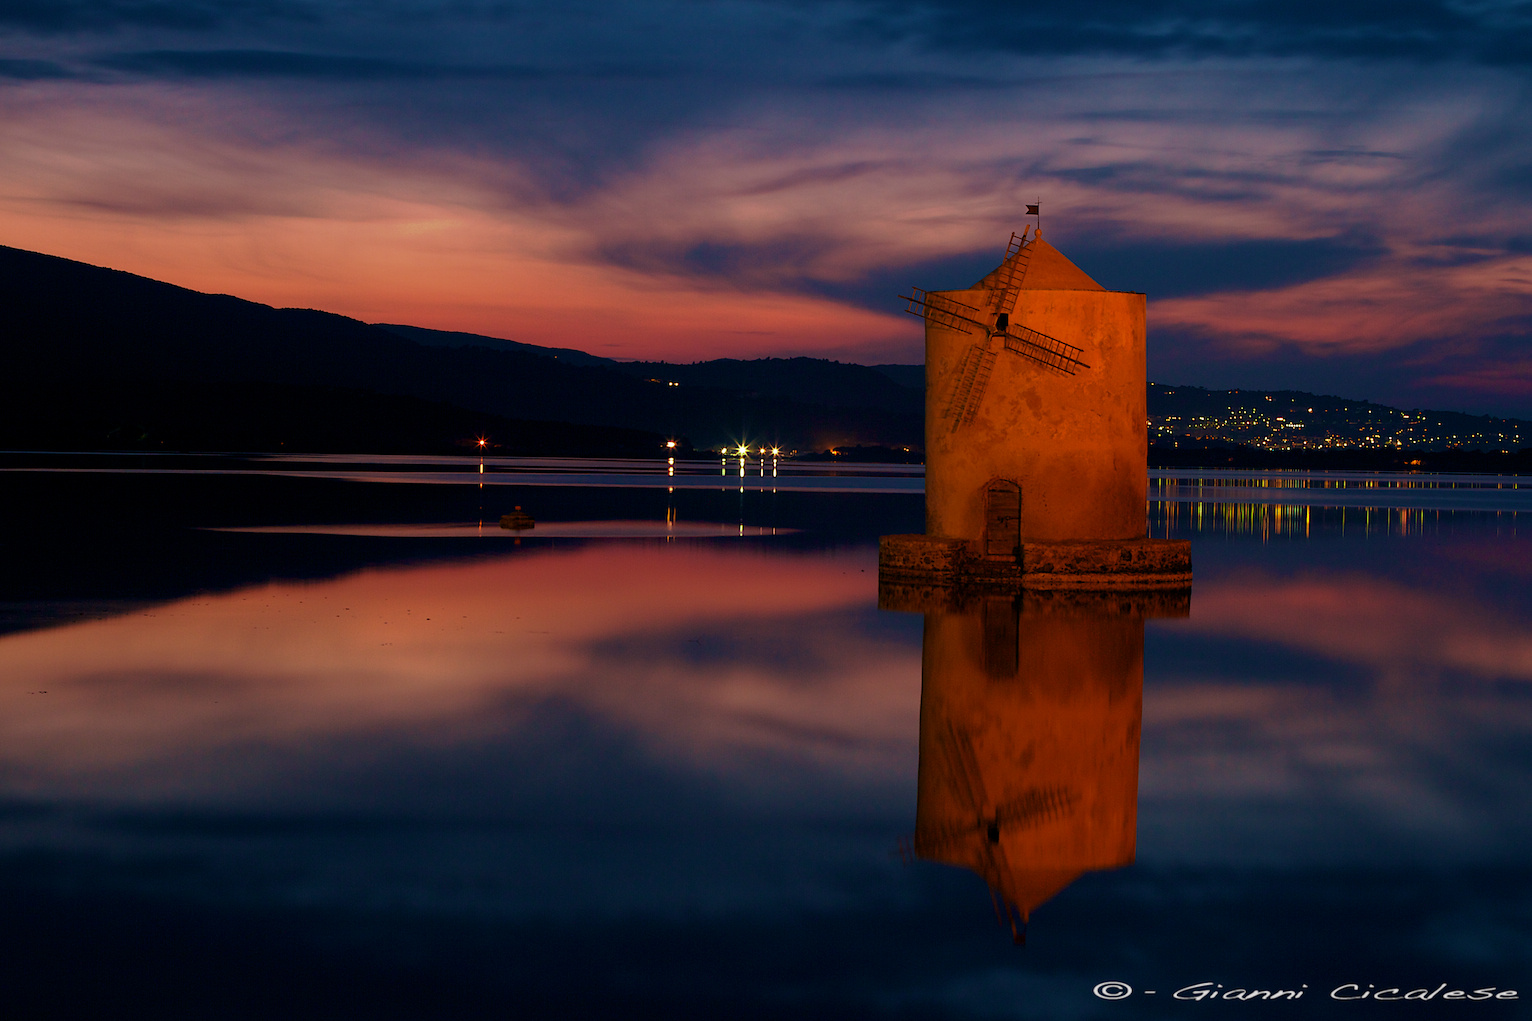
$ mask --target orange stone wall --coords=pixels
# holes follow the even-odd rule
[[[985,522],[984,493],[991,479],[1007,479],[1021,484],[1021,540],[1137,539],[1146,533],[1147,461],[1145,295],[1101,290],[1022,289],[1011,320],[1084,349],[1080,357],[1089,367],[1072,376],[1055,373],[1010,351],[1000,350],[974,420],[956,429],[943,417],[962,358],[978,337],[926,322],[926,534],[982,542]],[[981,309],[990,307],[992,291],[976,289],[935,293]]]

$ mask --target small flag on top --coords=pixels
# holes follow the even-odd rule
[[[1040,204],[1028,204],[1026,207],[1026,215],[1038,215],[1040,210]]]

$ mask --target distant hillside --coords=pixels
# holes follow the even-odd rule
[[[925,364],[877,364],[869,367],[885,375],[900,385],[923,392],[925,385]]]
[[[924,365],[890,365],[870,366],[806,357],[743,360],[726,358],[687,363],[656,361],[620,361],[573,349],[543,347],[470,333],[434,330],[398,324],[376,324],[382,329],[423,344],[448,347],[477,347],[542,355],[570,365],[600,366],[647,381],[724,389],[750,396],[835,407],[872,408],[902,412],[923,412]]]
[[[544,347],[476,334],[456,331],[445,331],[399,324],[374,324],[379,328],[426,346],[453,347],[482,347],[493,350],[511,351],[548,357],[572,365],[586,365],[613,366],[618,364],[615,360],[594,355],[574,349]]]
[[[407,396],[379,394],[355,389],[260,382],[145,380],[126,387],[96,382],[74,386],[67,395],[52,393],[43,401],[8,398],[0,402],[0,450],[147,450],[336,453],[470,454],[479,452],[478,439],[486,439],[485,452],[501,456],[607,457],[656,457],[667,439],[655,432],[560,422],[519,420]],[[692,453],[683,440],[680,456]]]
[[[576,351],[544,349],[471,335],[376,326],[324,312],[275,308],[223,295],[208,295],[139,276],[0,246],[0,398],[11,407],[12,432],[0,445],[19,445],[16,422],[27,422],[29,436],[50,436],[49,423],[74,436],[107,394],[126,412],[134,394],[165,412],[195,404],[197,389],[212,384],[260,384],[308,390],[310,433],[349,434],[356,414],[382,414],[381,405],[352,402],[343,410],[331,391],[343,390],[414,399],[510,420],[552,422],[642,431],[690,441],[700,448],[746,441],[817,450],[844,444],[921,445],[922,427],[917,400],[904,407],[873,370],[827,362],[797,366],[797,372],[830,380],[858,378],[843,401],[834,382],[814,382],[815,399],[794,398],[786,384],[721,386],[699,369],[698,382],[674,386],[646,378],[643,372]],[[162,433],[205,448],[189,421],[161,423]],[[241,404],[228,406],[229,417],[250,420],[260,409]],[[614,449],[626,447],[632,437],[613,438]]]
[[[892,412],[923,414],[924,391],[900,385],[884,373],[870,367],[820,359],[801,357],[747,360],[719,359],[694,363],[636,362],[614,363],[611,368],[629,375],[658,382],[725,389],[753,397],[839,407],[875,409]]]
[[[1148,411],[1151,443],[1160,446],[1219,444],[1236,444],[1267,451],[1384,450],[1442,451],[1473,450],[1510,453],[1532,445],[1532,421],[1417,409],[1404,410],[1364,401],[1298,391],[1218,390],[1150,383],[1148,390]]]
[[[745,442],[808,451],[834,449],[917,456],[923,445],[923,366],[863,366],[813,358],[721,359],[695,363],[619,362],[570,348],[547,348],[484,336],[391,324],[380,326],[313,310],[278,309],[224,295],[204,294],[143,277],[0,246],[0,448],[299,449],[410,452],[458,450],[478,435],[489,435],[503,453],[657,455],[668,438],[706,450]],[[1149,384],[1150,443],[1160,464],[1340,464],[1414,465],[1405,452],[1485,451],[1486,464],[1532,444],[1532,422],[1395,407],[1294,391],[1215,390]],[[1389,454],[1358,461],[1355,451]]]

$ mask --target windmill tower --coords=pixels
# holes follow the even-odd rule
[[[965,290],[926,291],[916,288],[904,296],[908,311],[923,318],[926,329],[926,535],[885,537],[881,562],[886,578],[919,582],[922,575],[955,576],[1045,585],[1070,575],[1074,584],[1190,584],[1188,544],[1146,540],[1147,446],[1144,293],[1107,291],[1031,228],[1012,237],[999,267]]]
[[[1002,265],[971,287],[962,291],[918,292],[909,306],[926,320],[928,534],[964,538],[980,543],[986,555],[1002,555],[1024,540],[1127,539],[1143,537],[1147,474],[1145,295],[1105,290],[1039,235],[1014,235]]]

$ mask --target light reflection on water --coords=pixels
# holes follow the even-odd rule
[[[514,539],[579,538],[584,539],[758,537],[798,532],[792,528],[717,522],[684,522],[675,520],[672,513],[668,521],[570,521],[546,522],[522,529],[503,528],[495,521],[406,524],[324,524],[209,527],[210,531],[235,532],[258,534],[303,534],[372,537],[425,538],[510,538]]]
[[[347,998],[384,989],[360,1016],[967,1017],[1171,1016],[1141,997],[1108,1005],[1089,990],[1108,978],[1147,988],[1206,980],[1280,984],[1439,980],[1514,987],[1532,961],[1532,554],[1505,514],[1450,512],[1358,529],[1351,509],[1308,509],[1305,531],[1241,529],[1164,504],[1156,530],[1193,539],[1197,581],[1188,618],[1079,617],[1006,602],[909,615],[877,610],[876,534],[815,538],[812,513],[791,518],[792,533],[725,544],[687,540],[525,542],[454,560],[398,563],[174,596],[106,618],[0,636],[0,894],[39,951],[15,946],[7,980],[42,1003],[111,986],[109,961],[128,953],[154,1016],[345,1016]],[[383,522],[376,533],[298,529],[208,533],[295,562],[418,526]],[[1032,919],[1025,951],[996,926],[986,882]],[[241,1009],[271,986],[297,982],[317,1000]],[[191,965],[188,948],[212,937],[231,949]],[[161,992],[216,977],[190,1006]],[[924,857],[962,867],[900,862],[901,837]],[[143,951],[114,940],[125,916]]]
[[[1274,499],[1263,502],[1194,499],[1168,500],[1152,499],[1148,505],[1148,533],[1156,537],[1249,536],[1265,541],[1278,538],[1307,538],[1331,532],[1363,538],[1438,534],[1467,526],[1477,532],[1486,525],[1480,515],[1492,515],[1494,534],[1514,539],[1525,526],[1518,510],[1499,507],[1497,498],[1490,494],[1456,496],[1453,507],[1376,506],[1368,504],[1358,506],[1284,503]]]
[[[492,487],[585,487],[706,491],[840,493],[911,495],[924,492],[924,465],[833,463],[737,459],[671,462],[628,459],[480,458],[408,455],[115,455],[102,453],[60,466],[59,455],[39,456],[46,464],[0,466],[0,472],[42,472],[144,475],[214,475],[320,479],[366,483]],[[1192,514],[1236,518],[1245,514],[1236,508],[1251,505],[1278,505],[1291,517],[1304,508],[1348,508],[1358,511],[1393,509],[1511,513],[1532,512],[1532,486],[1519,476],[1449,474],[1162,469],[1150,471],[1149,505],[1192,505]],[[0,454],[13,462],[27,458]]]

